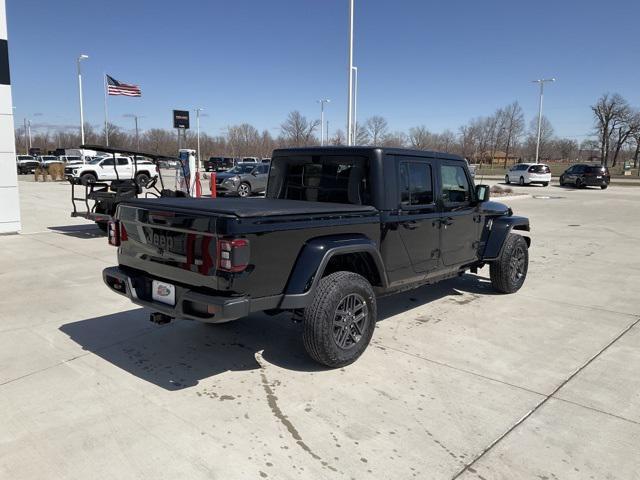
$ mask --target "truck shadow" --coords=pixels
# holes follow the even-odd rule
[[[327,369],[316,363],[307,356],[302,343],[302,325],[292,321],[288,314],[269,316],[265,314],[254,314],[245,319],[223,324],[211,325],[179,319],[162,327],[148,322],[149,311],[140,307],[131,310],[84,320],[63,325],[60,330],[83,348],[127,372],[167,390],[179,390],[195,386],[202,380],[229,371],[243,371],[261,368],[255,355],[259,353],[266,362],[282,368],[300,371],[319,371]],[[481,277],[467,275],[463,277],[382,298],[378,302],[379,321],[383,321],[397,314],[448,296],[461,297],[464,292],[475,294],[489,294],[492,290]]]
[[[106,237],[105,233],[99,229],[95,223],[84,225],[76,225],[56,226],[46,227],[53,232],[77,238],[85,239],[89,238]]]

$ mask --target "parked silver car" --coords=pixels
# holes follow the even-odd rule
[[[269,170],[269,165],[260,163],[256,165],[255,163],[242,163],[225,172],[221,172],[216,175],[216,189],[218,194],[223,195],[230,194],[237,195],[241,197],[247,197],[255,193],[265,192]]]

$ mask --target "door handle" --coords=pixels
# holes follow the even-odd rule
[[[402,223],[403,227],[410,230],[414,230],[418,228],[419,226],[418,222],[414,220],[410,220],[412,221],[407,221]]]

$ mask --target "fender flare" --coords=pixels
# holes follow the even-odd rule
[[[500,256],[505,240],[512,230],[516,230],[530,232],[530,226],[528,218],[519,216],[501,216],[488,220],[492,222],[491,228],[483,251],[482,260],[487,261],[495,260]],[[524,236],[528,246],[532,244],[529,236]]]
[[[297,258],[286,286],[280,308],[285,309],[296,309],[306,307],[311,300],[319,282],[331,258],[337,255],[352,253],[366,253],[371,255],[383,288],[388,285],[386,271],[376,243],[364,235],[334,235],[336,236],[319,237],[308,241],[303,247]]]

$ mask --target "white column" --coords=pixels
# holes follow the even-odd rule
[[[6,14],[5,0],[0,0],[0,233],[15,233],[21,230],[20,207],[19,201],[15,151],[13,111],[12,104],[8,57]]]

